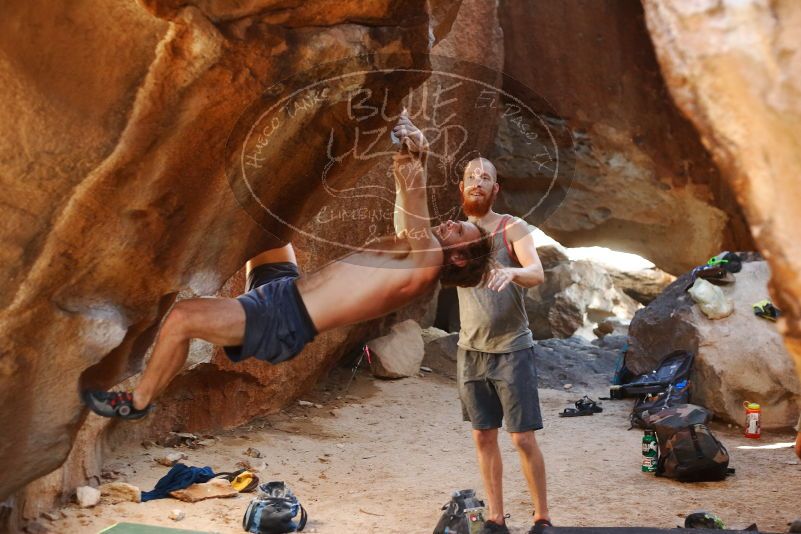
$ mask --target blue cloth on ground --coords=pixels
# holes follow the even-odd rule
[[[157,482],[153,490],[141,493],[141,501],[144,502],[168,497],[170,492],[177,490],[186,488],[195,483],[201,483],[206,482],[215,476],[211,467],[197,467],[187,466],[181,463],[176,463],[171,468],[166,475]]]

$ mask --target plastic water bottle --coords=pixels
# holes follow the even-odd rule
[[[759,439],[761,436],[761,428],[760,424],[761,408],[759,404],[746,401],[743,403],[745,410],[745,430],[744,434],[746,438]]]
[[[642,441],[642,472],[655,472],[657,467],[658,445],[655,431],[650,429],[645,431]]]

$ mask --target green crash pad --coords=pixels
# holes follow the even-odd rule
[[[118,523],[112,526],[102,530],[98,533],[123,534],[214,534],[211,532],[170,528],[150,525],[122,522],[124,523]]]

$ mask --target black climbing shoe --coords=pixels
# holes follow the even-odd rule
[[[130,420],[139,419],[148,414],[151,409],[152,405],[142,410],[135,409],[133,405],[133,394],[129,392],[115,392],[97,391],[85,390],[82,395],[83,402],[95,413],[101,416],[108,417],[117,417]]]
[[[550,520],[544,519],[538,519],[534,524],[528,532],[528,534],[544,534],[546,527],[551,527],[553,526]]]
[[[487,519],[478,534],[509,534],[509,531],[505,523],[500,525]]]

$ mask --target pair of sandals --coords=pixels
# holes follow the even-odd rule
[[[563,412],[559,413],[560,417],[590,416],[596,413],[600,413],[604,410],[597,402],[585,395],[585,396],[575,402],[575,408],[566,408]]]

